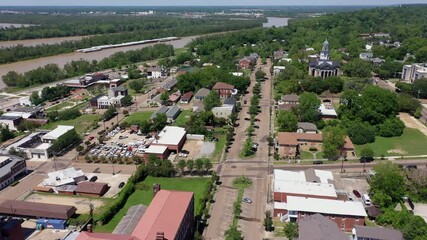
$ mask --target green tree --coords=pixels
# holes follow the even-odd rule
[[[181,171],[182,175],[184,172],[184,170],[187,165],[186,161],[182,159],[178,162],[178,167]]]
[[[399,108],[399,112],[406,112],[412,115],[414,115],[416,111],[421,105],[419,101],[412,96],[408,94],[404,93],[400,94],[399,94],[397,99],[398,101]]]
[[[374,166],[373,169],[375,171],[375,175],[372,176],[369,183],[370,187],[370,193],[374,196],[377,194],[384,194],[390,197],[392,201],[392,203],[396,203],[402,201],[402,198],[405,194],[405,181],[402,173],[399,167],[395,164],[387,161],[387,162],[380,163]],[[386,207],[385,205],[380,207]]]
[[[250,156],[254,154],[254,152],[252,148],[253,142],[251,137],[248,137],[245,142],[243,146],[242,153],[243,156],[246,157]]]
[[[328,126],[323,129],[323,144],[322,146],[324,154],[325,157],[332,160],[338,160],[341,154],[341,150],[344,145],[345,141],[345,135],[343,130],[339,127],[332,127]]]
[[[159,131],[163,129],[167,124],[167,117],[165,113],[159,113],[161,114],[157,114],[155,118],[152,120],[151,129],[153,131]]]
[[[76,147],[76,149],[78,152],[82,152],[84,149],[84,147],[80,145]]]
[[[135,80],[129,81],[128,85],[130,89],[134,90],[135,92],[140,93],[142,89],[143,89],[145,84],[144,83],[142,80],[136,79],[138,80]]]
[[[210,92],[206,97],[204,100],[205,111],[210,111],[211,109],[215,107],[219,107],[221,104],[221,102],[219,94],[215,91],[210,91]]]
[[[358,121],[353,121],[348,124],[347,131],[350,138],[354,144],[363,145],[361,144],[371,143],[375,141],[375,137],[376,131],[375,127],[370,125],[366,123],[362,123]]]
[[[107,110],[108,111],[104,112],[102,119],[105,121],[107,121],[114,117],[117,113],[117,111],[115,107],[114,106],[110,106]]]
[[[38,93],[39,92],[32,92],[32,94],[30,96],[30,102],[34,105],[36,106],[44,102],[40,97]]]
[[[202,168],[203,170],[204,164],[204,163],[202,159],[196,159],[195,164],[195,168],[197,172],[201,173]]]
[[[294,222],[289,222],[284,225],[284,229],[283,229],[285,236],[289,239],[297,238],[299,235],[298,228],[298,224]]]
[[[326,88],[330,90],[331,93],[339,93],[343,90],[344,82],[340,77],[329,77],[324,80],[325,81],[324,85],[325,83]]]
[[[130,95],[126,95],[126,96],[122,98],[122,103],[124,107],[129,106],[133,104],[133,99]]]
[[[370,158],[370,157],[374,157],[374,150],[373,150],[369,147],[364,147],[361,151],[361,157]]]
[[[165,91],[166,92],[163,92],[160,96],[161,101],[164,103],[168,101],[169,99],[169,93]]]
[[[206,173],[207,173],[211,170],[213,166],[211,160],[207,158],[206,158],[204,159],[203,160],[203,167]]]
[[[370,77],[371,75],[372,68],[372,64],[366,61],[360,59],[357,59],[350,61],[348,64],[344,65],[344,73],[351,77],[359,77],[363,78]]]
[[[300,121],[316,123],[319,119],[319,112],[318,110],[320,105],[320,101],[314,93],[305,92],[300,95],[299,113],[300,117]]]
[[[264,71],[260,70],[258,70],[255,74],[256,81],[257,80],[263,80],[266,75],[266,73]]]
[[[269,232],[273,230],[273,220],[271,216],[271,212],[270,211],[266,211],[265,214],[264,223],[265,231],[268,231]]]
[[[241,231],[237,229],[238,228],[233,226],[231,227],[225,231],[225,240],[243,240],[242,233]]]
[[[10,131],[8,126],[6,125],[7,126],[0,125],[0,138],[1,142],[2,142],[6,141],[15,137],[13,133],[13,132]]]
[[[187,161],[187,166],[186,166],[188,170],[190,173],[191,174],[194,168],[194,160],[191,159]]]
[[[277,119],[279,131],[286,132],[295,132],[297,129],[298,118],[297,117],[292,111],[279,111],[277,117]]]

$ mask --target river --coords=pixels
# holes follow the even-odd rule
[[[44,66],[51,63],[54,63],[62,67],[66,64],[74,60],[84,59],[89,61],[94,60],[99,61],[117,52],[133,50],[138,49],[157,44],[156,42],[148,44],[133,46],[118,48],[107,49],[102,51],[86,53],[76,52],[69,53],[35,59],[0,65],[0,90],[6,88],[1,78],[5,74],[10,71],[15,71],[19,73],[23,73],[36,68]],[[200,36],[196,36],[182,37],[181,39],[163,43],[168,44],[175,46],[173,48],[181,48],[194,39]]]
[[[274,27],[283,27],[288,26],[288,22],[290,18],[286,18],[272,17],[267,17],[268,22],[267,23],[263,23],[263,27],[265,28]]]
[[[56,44],[67,41],[75,41],[83,39],[85,37],[91,37],[89,36],[73,36],[71,37],[66,37],[48,38],[30,39],[22,40],[4,41],[0,41],[0,48],[4,48],[9,47],[20,45],[27,46],[33,46],[45,44],[52,45],[52,44]]]

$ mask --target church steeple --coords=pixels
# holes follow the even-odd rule
[[[323,44],[322,50],[320,54],[320,60],[329,60],[329,43],[327,39],[326,39],[324,43]]]

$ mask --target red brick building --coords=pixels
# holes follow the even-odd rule
[[[182,148],[186,140],[186,132],[185,128],[178,127],[172,126],[166,126],[165,128],[160,131],[156,137],[156,138],[151,144],[151,146],[163,146],[167,147],[170,152],[173,152],[178,153]]]
[[[239,62],[239,64],[240,68],[245,69],[250,69],[251,61],[248,59],[241,59]]]
[[[216,91],[220,96],[220,98],[228,98],[232,95],[234,88],[234,86],[226,83],[221,82],[217,82],[212,88],[212,90]]]

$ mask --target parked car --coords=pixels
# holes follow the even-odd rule
[[[366,206],[367,204],[368,206],[371,205],[371,201],[369,196],[367,194],[363,194],[362,197],[362,199]]]
[[[120,182],[118,186],[118,188],[122,188],[125,184],[124,182]]]
[[[319,161],[313,161],[313,164],[316,165],[323,164],[323,161],[317,160]]]
[[[185,154],[189,154],[189,151],[187,150],[181,150],[181,152]]]
[[[361,163],[365,163],[374,161],[374,158],[372,157],[361,157],[360,160]]]
[[[412,170],[417,169],[417,166],[415,165],[408,165],[405,167],[409,170]]]
[[[97,176],[94,176],[90,178],[89,180],[90,182],[94,182],[99,178]]]
[[[244,118],[244,120],[249,121],[250,121],[250,118]]]
[[[362,197],[361,196],[361,195],[357,190],[353,190],[353,194],[358,198]]]
[[[249,198],[246,198],[246,197],[242,199],[242,202],[251,204],[252,202],[253,201]]]
[[[252,126],[257,129],[261,128],[257,125]]]

